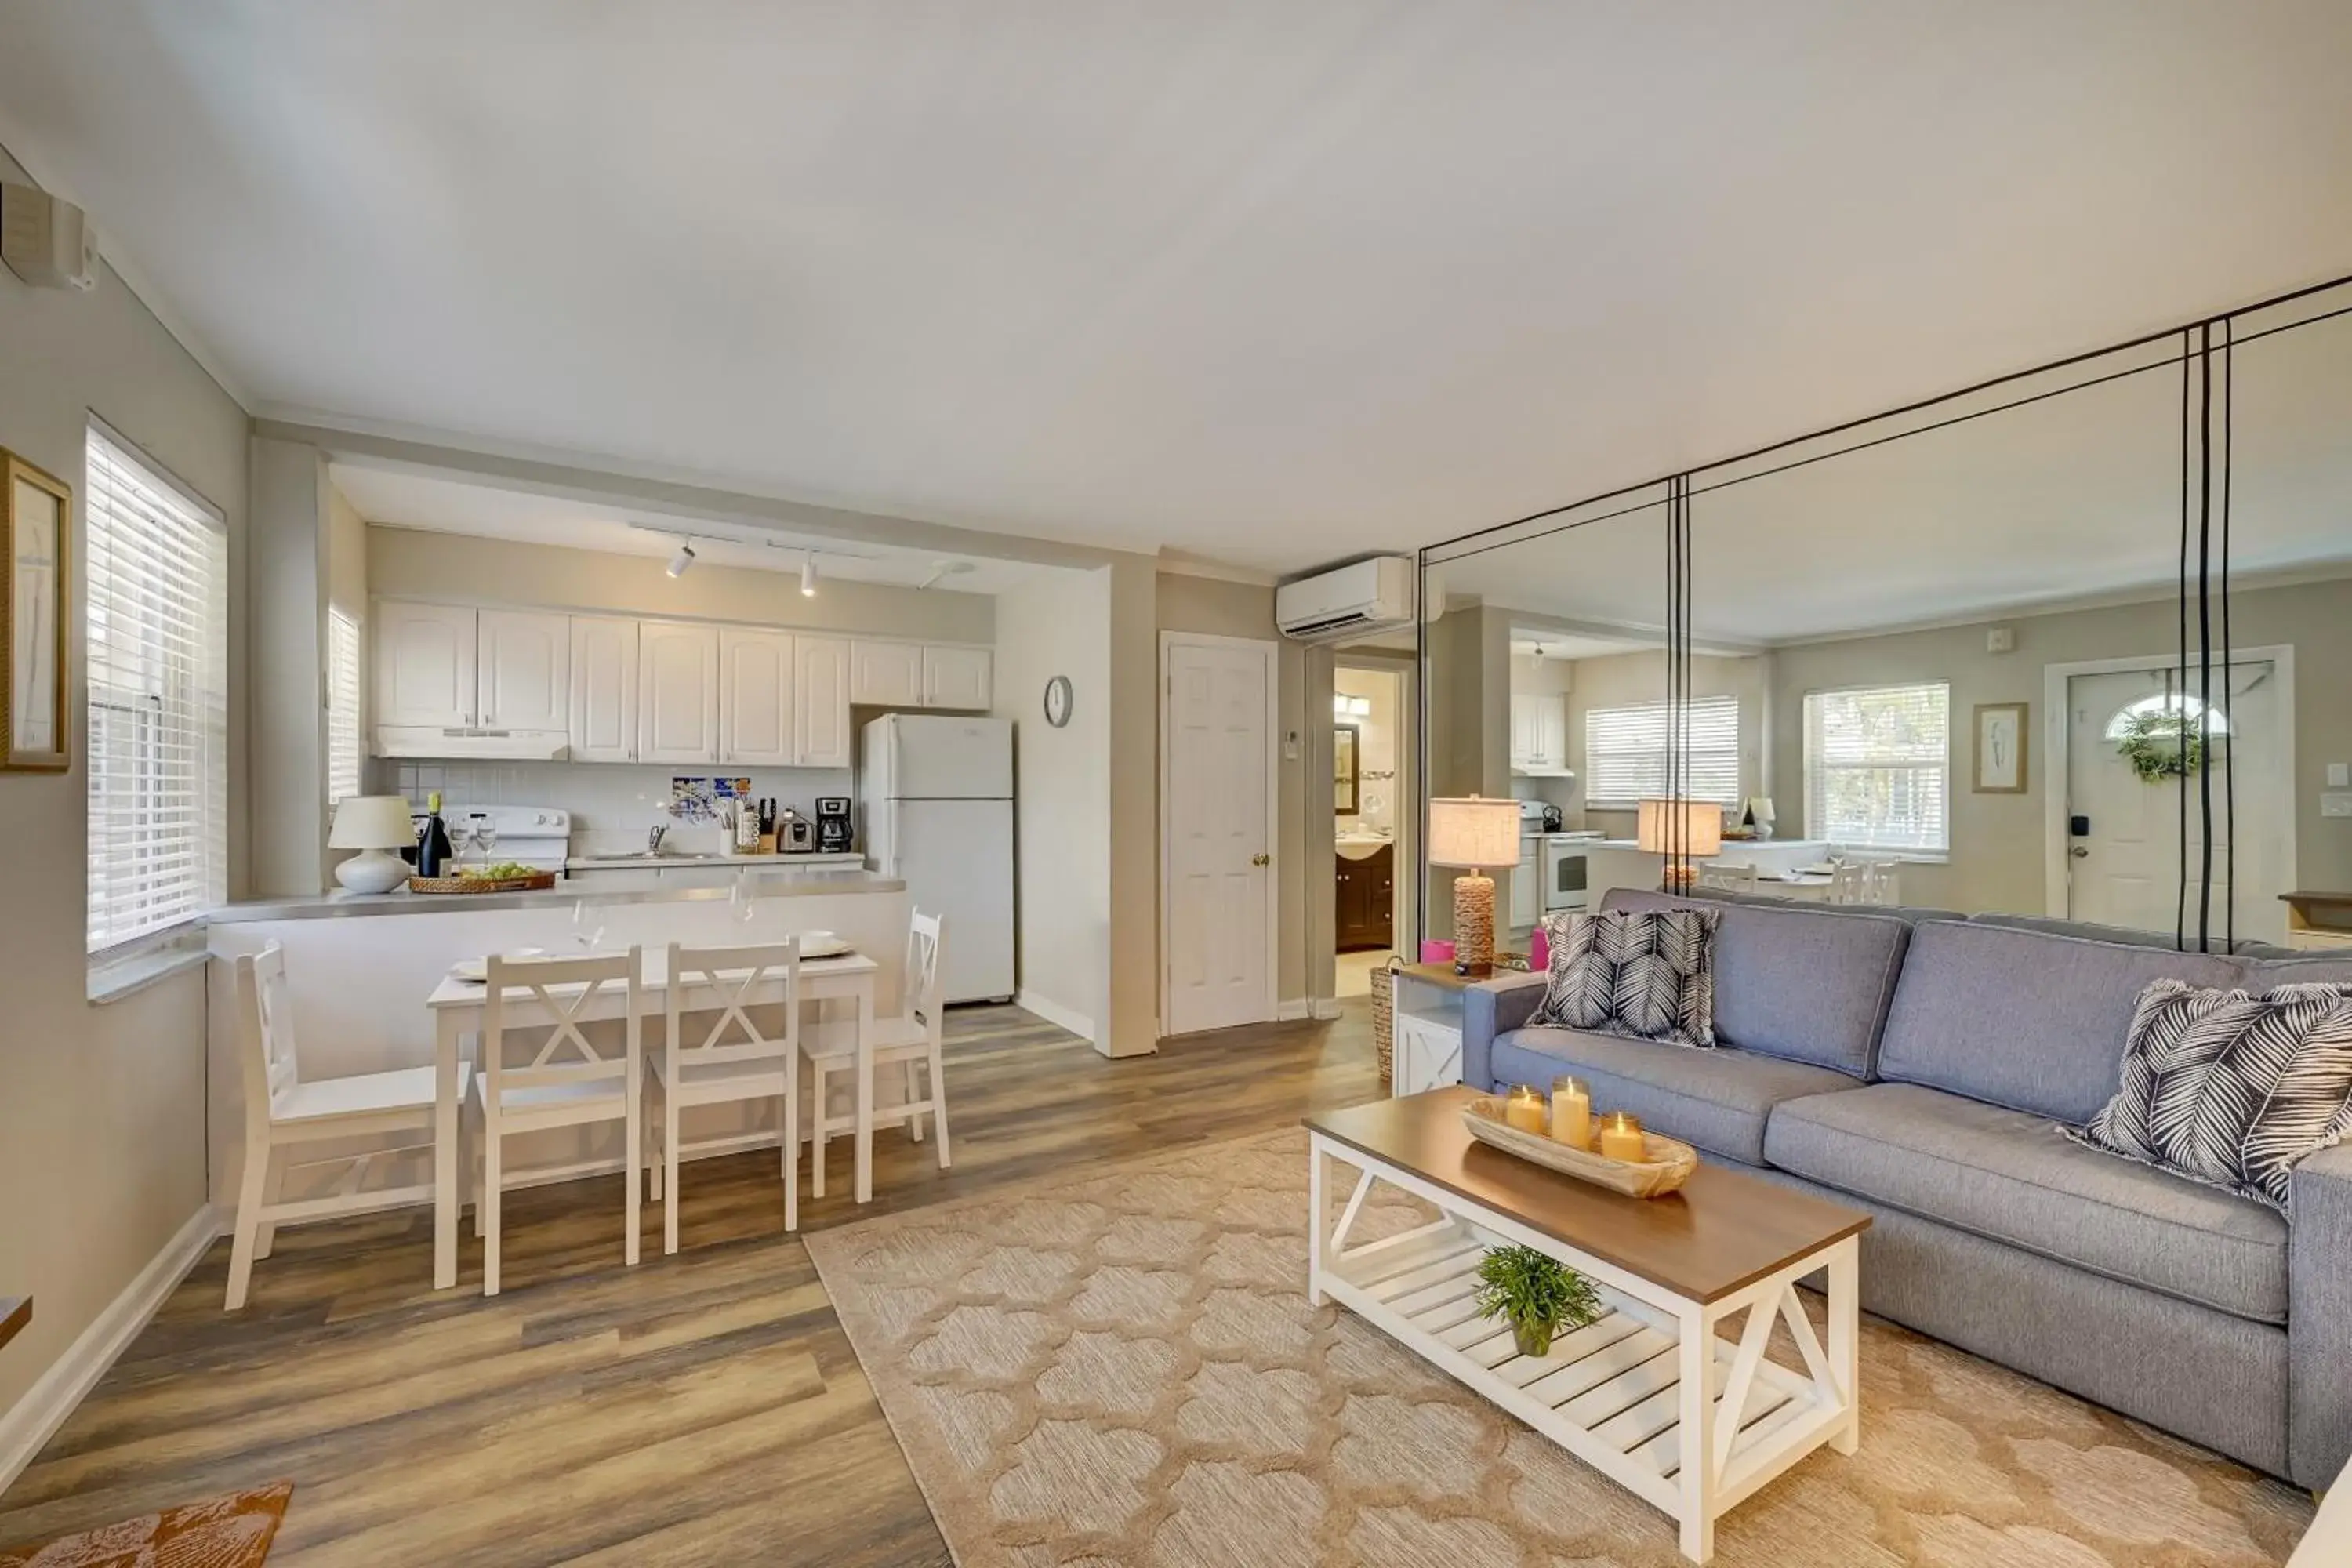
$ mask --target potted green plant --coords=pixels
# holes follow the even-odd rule
[[[1488,1250],[1477,1268],[1480,1287],[1475,1304],[1481,1316],[1508,1322],[1520,1354],[1540,1358],[1548,1353],[1553,1338],[1562,1328],[1573,1330],[1594,1322],[1601,1314],[1597,1292],[1588,1279],[1549,1256],[1529,1247],[1516,1246]]]

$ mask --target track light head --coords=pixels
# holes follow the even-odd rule
[[[689,540],[682,542],[668,563],[667,569],[667,575],[674,579],[682,577],[698,558]]]
[[[800,592],[803,596],[814,597],[817,592],[817,582],[813,552],[804,552],[800,583]]]

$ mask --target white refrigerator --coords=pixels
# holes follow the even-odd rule
[[[904,879],[915,908],[944,917],[944,997],[947,1002],[1012,999],[1015,992],[1014,939],[1013,747],[1010,720],[891,713],[866,723],[861,736],[860,784],[868,859],[879,874]]]

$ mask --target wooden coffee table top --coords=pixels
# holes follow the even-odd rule
[[[1474,1140],[1462,1123],[1461,1109],[1479,1095],[1459,1086],[1309,1116],[1304,1125],[1326,1137],[1423,1179],[1695,1302],[1712,1303],[1812,1252],[1870,1226],[1869,1215],[1704,1162],[1678,1192],[1650,1200],[1625,1196],[1530,1163]]]

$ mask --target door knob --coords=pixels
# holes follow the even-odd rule
[[[1251,863],[1255,867],[1265,867],[1270,863],[1270,856],[1263,851],[1253,856]]]

